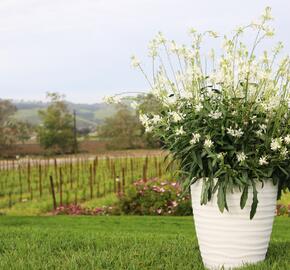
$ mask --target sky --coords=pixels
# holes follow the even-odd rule
[[[141,73],[133,69],[130,64],[130,56],[135,53],[147,68],[148,64],[147,49],[148,42],[161,30],[168,39],[174,39],[178,42],[187,43],[188,29],[194,26],[198,31],[213,30],[224,33],[228,33],[238,25],[249,23],[260,15],[266,6],[271,6],[275,20],[273,24],[276,31],[275,40],[284,41],[286,54],[290,52],[290,18],[289,14],[290,6],[290,0],[255,1],[248,0],[100,0],[0,0],[0,98],[32,100],[45,100],[46,92],[58,92],[66,95],[67,100],[78,103],[91,103],[100,102],[104,96],[127,91],[145,91],[149,88]]]

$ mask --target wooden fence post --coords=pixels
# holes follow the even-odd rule
[[[50,178],[50,180],[51,190],[53,202],[53,206],[54,210],[56,210],[57,206],[56,202],[55,191],[54,187],[53,178],[51,174],[49,178]]]

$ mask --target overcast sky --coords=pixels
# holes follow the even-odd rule
[[[68,100],[75,102],[87,102],[92,103],[101,101],[103,96],[113,94],[122,91],[133,91],[146,90],[147,86],[142,76],[130,66],[130,55],[135,54],[142,59],[146,59],[148,42],[158,31],[162,31],[169,39],[185,42],[189,28],[193,27],[201,31],[210,29],[222,32],[228,32],[238,25],[248,23],[259,16],[266,6],[271,6],[275,17],[274,26],[276,30],[276,39],[284,41],[286,53],[290,52],[290,0],[259,1],[247,0],[137,0],[0,0],[0,98],[35,100],[44,100],[46,91],[57,91],[65,94]]]

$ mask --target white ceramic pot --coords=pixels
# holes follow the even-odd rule
[[[195,225],[200,251],[205,267],[209,269],[229,269],[247,264],[255,263],[264,260],[267,251],[271,233],[275,211],[277,195],[277,185],[273,186],[272,181],[266,181],[263,188],[257,183],[258,197],[259,202],[256,214],[252,220],[250,220],[250,212],[252,200],[252,191],[250,188],[246,206],[242,211],[240,208],[240,202],[241,192],[236,192],[227,194],[228,213],[226,209],[223,214],[219,210],[217,204],[217,198],[216,194],[206,205],[200,205],[202,181],[198,181],[191,186],[192,205]]]

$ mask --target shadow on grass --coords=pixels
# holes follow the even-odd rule
[[[286,241],[288,242],[278,242],[270,243],[268,251],[266,258],[266,260],[271,260],[275,261],[279,260],[280,261],[284,261],[284,260],[289,263],[289,270],[290,268],[290,241]]]
[[[266,257],[265,261],[261,262],[257,264],[248,265],[237,269],[242,270],[289,270],[290,260],[289,256],[290,252],[290,242],[288,241],[286,242],[274,242],[270,243],[268,251]]]

